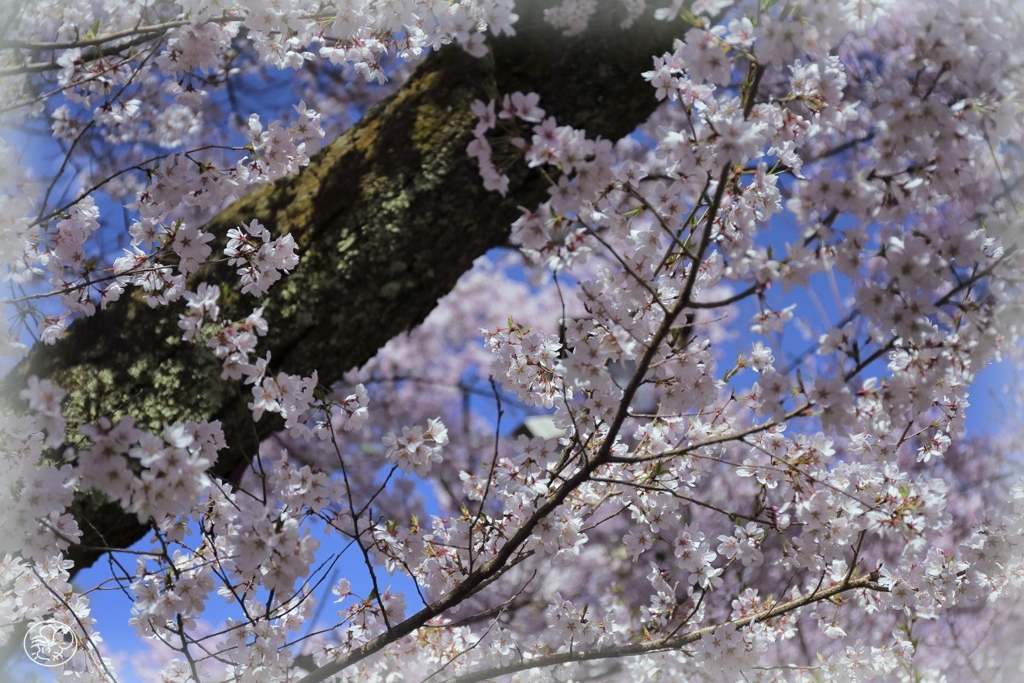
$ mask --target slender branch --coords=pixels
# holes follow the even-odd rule
[[[721,628],[741,628],[756,623],[761,623],[797,610],[814,603],[824,601],[851,590],[872,590],[887,593],[889,589],[878,583],[879,573],[875,571],[855,578],[847,578],[837,584],[785,602],[777,604],[766,610],[743,618],[705,627],[667,638],[593,650],[560,653],[529,658],[521,661],[468,674],[451,679],[448,683],[476,683],[516,672],[553,666],[574,662],[592,661],[623,657],[638,656],[658,652],[678,650],[699,640],[703,635],[712,633]]]
[[[359,520],[361,513],[356,513],[352,492],[352,488],[344,461],[337,440],[335,431],[332,427],[330,431],[331,440],[335,450],[339,456],[339,462],[344,482],[353,524],[353,539],[360,551],[373,587],[373,593],[386,628],[390,630],[391,626],[379,587],[376,573],[367,548],[363,543],[360,537],[362,533],[359,527]],[[368,527],[370,544],[374,543],[372,527]],[[372,525],[372,520],[368,520],[368,524]]]
[[[756,294],[764,289],[764,285],[757,283],[740,292],[726,298],[712,302],[692,302],[690,307],[694,309],[712,309],[719,308],[730,305]]]
[[[0,49],[18,49],[38,51],[45,50],[57,50],[92,47],[126,38],[149,36],[165,33],[170,30],[193,22],[189,19],[181,19],[123,30],[91,38],[68,41],[27,41],[12,39],[0,40]],[[203,23],[227,23],[233,21],[238,21],[242,18],[237,16],[221,15],[223,16],[206,18]]]
[[[95,48],[83,54],[81,58],[84,63],[119,54],[126,49],[163,37],[171,30],[193,23],[191,19],[179,19],[152,25],[124,30],[92,38],[70,41],[32,41],[6,40],[0,41],[0,50],[7,49],[35,51],[63,50],[79,48]],[[24,64],[20,66],[0,69],[0,78],[4,77],[46,72],[63,68],[55,61]],[[224,24],[243,21],[245,16],[223,15],[204,19],[204,23]],[[302,18],[316,20],[333,19],[334,15],[312,14]],[[124,40],[116,45],[100,47],[109,43]]]

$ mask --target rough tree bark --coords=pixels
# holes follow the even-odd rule
[[[670,48],[672,36],[682,34],[681,26],[643,20],[625,32],[612,12],[582,36],[566,39],[543,22],[539,0],[518,5],[517,36],[490,40],[491,55],[478,61],[454,46],[429,55],[400,90],[368,112],[357,125],[325,147],[299,175],[259,189],[229,206],[205,228],[217,235],[256,218],[274,234],[292,233],[300,247],[301,265],[271,290],[264,306],[271,333],[261,341],[260,352],[271,351],[273,371],[308,374],[317,368],[322,385],[336,381],[346,370],[364,363],[390,338],[418,324],[478,256],[507,239],[509,224],[519,215],[518,206],[534,206],[547,197],[545,179],[521,169],[513,171],[506,197],[482,189],[476,162],[465,154],[476,122],[470,102],[520,90],[540,92],[542,108],[562,122],[586,129],[588,135],[619,139],[648,117],[657,104],[652,90],[639,74],[651,67],[651,55]],[[126,297],[93,316],[73,323],[64,339],[52,347],[37,345],[4,380],[1,394],[10,409],[23,409],[17,396],[29,376],[47,377],[67,390],[68,440],[75,439],[78,424],[131,415],[138,425],[158,431],[164,423],[218,418],[222,423],[230,449],[222,452],[210,473],[232,481],[244,467],[262,440],[282,425],[267,416],[254,426],[247,404],[252,394],[239,382],[221,380],[220,362],[202,345],[182,341],[177,322],[180,306],[151,309],[138,297]],[[107,550],[127,547],[144,536],[148,528],[96,493],[80,492],[72,509],[84,537],[67,552],[77,571],[92,564]],[[237,319],[249,314],[254,300],[238,293],[234,271],[222,264],[206,266],[195,278],[229,286],[222,288],[222,319]]]

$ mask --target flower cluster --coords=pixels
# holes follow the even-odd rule
[[[64,550],[82,534],[76,521],[66,510],[73,500],[75,473],[69,464],[55,466],[42,460],[47,443],[63,443],[63,430],[57,433],[47,431],[60,423],[61,418],[28,416],[22,417],[3,416],[0,422],[0,434],[3,438],[0,450],[0,464],[3,468],[3,483],[0,487],[0,522],[5,530],[1,550],[6,553],[20,551],[24,557],[41,561],[55,556],[55,550]],[[34,383],[37,388],[52,396],[60,393],[46,381]]]
[[[265,294],[274,283],[281,279],[281,272],[290,272],[299,262],[294,239],[289,233],[273,240],[269,231],[255,219],[240,228],[232,228],[227,232],[228,243],[224,249],[229,265],[239,266],[237,271],[242,285],[241,291],[257,298]]]
[[[308,154],[314,151],[319,139],[324,137],[325,133],[321,125],[321,115],[301,102],[294,107],[299,115],[299,120],[287,128],[280,121],[273,121],[265,131],[257,114],[252,114],[249,118],[245,134],[249,142],[249,148],[255,155],[251,161],[244,160],[239,164],[243,170],[242,176],[251,181],[269,182],[284,176],[296,174],[301,167],[308,165],[309,158]]]
[[[561,398],[564,390],[559,374],[559,350],[561,345],[555,337],[546,338],[516,323],[510,319],[507,326],[484,331],[487,345],[496,353],[495,365],[501,376],[505,388],[515,391],[518,399],[528,405],[538,405],[549,409]]]
[[[442,447],[448,443],[448,431],[440,419],[432,419],[425,430],[417,425],[403,427],[401,437],[391,432],[383,437],[382,442],[386,449],[386,457],[389,461],[397,463],[404,470],[414,470],[418,476],[426,476],[433,464],[442,462]]]
[[[77,473],[82,486],[99,491],[128,511],[135,513],[141,522],[165,523],[187,513],[211,483],[206,471],[216,459],[217,452],[226,447],[223,432],[218,422],[198,424],[194,422],[165,426],[160,436],[138,428],[129,416],[114,424],[104,417],[97,425],[79,427],[82,434],[90,440],[91,446],[77,453]]]

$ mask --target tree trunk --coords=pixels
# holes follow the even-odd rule
[[[300,266],[272,288],[263,302],[270,331],[260,342],[259,354],[272,353],[272,371],[305,374],[318,369],[320,383],[328,385],[372,357],[390,338],[418,324],[479,255],[504,242],[520,205],[532,208],[547,197],[545,180],[517,164],[506,197],[483,190],[475,160],[465,153],[476,122],[469,104],[519,90],[539,92],[541,106],[560,121],[585,129],[590,137],[621,138],[646,119],[657,105],[653,90],[639,75],[651,67],[651,55],[668,48],[680,25],[643,21],[624,32],[613,15],[577,38],[565,38],[544,23],[537,0],[518,8],[517,36],[490,40],[492,55],[478,61],[452,45],[429,55],[397,92],[370,110],[354,127],[325,147],[299,175],[256,190],[231,205],[206,226],[222,249],[225,231],[257,218],[275,235],[291,233],[300,247]],[[252,394],[241,382],[221,380],[221,364],[204,345],[182,341],[177,322],[182,305],[151,309],[139,296],[127,296],[93,316],[72,323],[64,339],[52,346],[37,345],[3,381],[4,400],[17,411],[24,408],[16,397],[30,375],[49,378],[69,392],[64,405],[70,443],[76,442],[78,424],[131,415],[138,426],[159,431],[163,424],[189,420],[221,420],[228,444],[210,473],[232,481],[248,462],[261,440],[281,427],[281,421],[267,416],[254,426],[247,404]],[[78,493],[72,510],[83,532],[82,542],[67,551],[77,570],[90,566],[107,550],[127,547],[144,536],[148,528],[97,493]],[[243,318],[256,301],[239,292],[233,267],[208,265],[191,280],[224,285],[221,298],[222,320]]]

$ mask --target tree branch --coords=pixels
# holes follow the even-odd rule
[[[642,655],[663,651],[678,650],[701,639],[702,636],[723,628],[741,628],[745,626],[770,620],[814,603],[830,599],[847,591],[863,589],[887,592],[889,590],[878,583],[878,571],[855,578],[848,578],[837,584],[776,605],[760,613],[716,625],[709,626],[675,636],[651,641],[598,649],[544,655],[501,666],[479,671],[450,679],[448,683],[475,683],[524,670],[541,668],[574,662],[581,662]]]
[[[504,197],[483,190],[475,160],[465,153],[476,123],[469,104],[519,90],[540,92],[542,106],[561,122],[586,129],[589,135],[618,139],[646,119],[658,104],[650,87],[638,74],[650,66],[651,55],[668,48],[680,26],[651,20],[622,31],[613,12],[599,13],[606,25],[567,39],[543,22],[540,1],[523,3],[516,36],[491,40],[492,56],[478,61],[454,46],[429,55],[401,89],[367,113],[358,124],[323,149],[300,174],[255,191],[231,205],[205,227],[222,241],[227,230],[257,218],[276,236],[290,232],[299,245],[302,262],[260,302],[239,293],[236,274],[225,264],[205,266],[189,283],[223,284],[222,319],[242,319],[259,303],[271,328],[258,350],[272,353],[271,371],[308,375],[315,369],[326,386],[372,357],[390,338],[418,324],[480,254],[505,242],[519,206],[534,206],[548,197],[546,180],[522,167],[512,169],[509,193]],[[31,375],[50,379],[68,391],[64,406],[70,444],[82,443],[77,426],[131,415],[139,427],[159,431],[165,423],[220,419],[229,445],[209,473],[235,482],[262,440],[281,427],[281,420],[267,417],[254,426],[248,406],[249,392],[240,382],[222,380],[220,362],[203,346],[182,341],[177,322],[181,305],[151,309],[139,295],[125,297],[91,317],[74,322],[63,340],[49,347],[38,344],[3,381],[0,402],[20,413],[26,406],[17,396]],[[144,536],[148,528],[96,493],[79,493],[71,510],[83,532],[82,542],[67,551],[77,570],[90,565],[107,550],[127,547]]]

